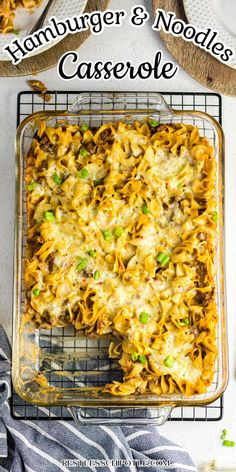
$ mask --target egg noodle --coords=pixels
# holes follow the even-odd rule
[[[142,122],[127,123],[121,122],[107,123],[96,129],[84,123],[77,125],[66,124],[54,128],[41,121],[27,157],[26,179],[28,214],[28,237],[25,275],[26,289],[26,320],[32,320],[38,329],[73,325],[75,329],[88,335],[110,337],[109,357],[118,359],[124,375],[122,382],[114,381],[102,390],[120,396],[138,393],[168,394],[179,392],[188,395],[203,393],[212,382],[217,351],[215,343],[217,318],[214,259],[216,240],[217,219],[215,191],[216,183],[216,164],[212,147],[206,138],[200,136],[198,128],[187,124],[161,124],[150,118]]]
[[[29,9],[37,7],[41,4],[42,0],[0,0],[0,33],[5,33],[12,32],[14,29],[15,10],[19,7],[27,8]]]

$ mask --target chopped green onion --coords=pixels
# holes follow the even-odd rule
[[[170,355],[166,357],[164,361],[164,365],[169,368],[172,368],[175,362],[175,359]]]
[[[168,255],[164,255],[166,256],[162,259],[161,263],[161,267],[162,265],[163,267],[169,262],[170,258]]]
[[[147,312],[143,311],[140,315],[139,318],[141,322],[141,323],[146,324],[148,323],[149,318],[149,314]]]
[[[33,182],[29,184],[27,188],[29,192],[33,191],[37,186],[37,183],[35,182]]]
[[[133,352],[131,355],[132,362],[133,360],[134,362],[138,360],[139,356],[137,352]]]
[[[212,220],[213,222],[217,222],[218,220],[218,212],[217,211],[213,211],[212,214]]]
[[[157,127],[159,124],[160,123],[156,120],[150,120],[149,122],[152,127]]]
[[[124,231],[122,227],[118,226],[114,229],[113,233],[117,238],[121,237]]]
[[[223,442],[223,445],[227,447],[234,447],[235,446],[235,442],[230,440],[226,440],[226,438]]]
[[[145,363],[147,360],[146,356],[145,355],[141,355],[139,356],[139,360],[141,363]]]
[[[90,127],[86,124],[83,124],[80,129],[81,129],[82,132],[86,132],[89,128]]]
[[[166,253],[162,252],[160,252],[157,256],[157,261],[160,262],[161,266],[165,266],[168,262],[170,259],[170,258]]]
[[[85,157],[89,154],[85,147],[82,146],[79,151],[79,154],[83,157]]]
[[[94,279],[95,281],[99,280],[100,276],[100,273],[97,269],[94,274]]]
[[[94,258],[96,258],[96,254],[97,254],[96,250],[89,250],[88,253],[88,255]]]
[[[157,256],[157,261],[161,263],[164,258],[166,257],[166,253],[162,252],[159,252]]]
[[[181,182],[179,182],[177,186],[178,190],[179,189],[183,187],[183,183]]]
[[[145,202],[142,206],[142,212],[146,215],[148,215],[150,212],[146,203]]]
[[[78,175],[81,179],[85,179],[89,177],[89,173],[87,169],[85,168],[81,170],[78,174]]]
[[[13,34],[18,35],[19,35],[19,31],[15,29],[13,29],[12,32]]]
[[[44,217],[47,221],[51,221],[55,220],[55,216],[53,212],[51,211],[45,211],[44,216]]]
[[[54,173],[53,178],[54,182],[59,185],[61,185],[63,181],[56,173]]]
[[[80,258],[80,261],[76,267],[76,270],[79,272],[85,268],[86,268],[88,261],[86,258]]]
[[[182,321],[180,321],[176,324],[178,324],[178,326],[189,326],[190,322],[188,318],[186,318]]]
[[[227,430],[225,429],[224,428],[221,435],[221,439],[224,440],[225,439],[227,434]]]
[[[105,241],[109,241],[111,238],[111,232],[108,230],[104,230],[103,232],[103,236]]]
[[[40,292],[38,288],[35,288],[33,291],[33,295],[37,297],[38,296]]]

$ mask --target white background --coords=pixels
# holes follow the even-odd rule
[[[223,96],[223,124],[226,142],[226,263],[228,302],[228,319],[230,371],[230,382],[224,397],[224,418],[221,422],[195,423],[169,423],[161,427],[161,433],[180,444],[189,451],[197,465],[213,459],[220,459],[226,466],[229,461],[234,461],[236,469],[236,448],[227,448],[222,446],[219,438],[222,428],[227,428],[229,432],[229,438],[236,440],[236,381],[235,377],[236,357],[236,310],[235,306],[236,294],[236,141],[236,99]],[[14,175],[15,171],[14,154],[14,142],[16,118],[16,101],[18,91],[27,90],[26,78],[0,78],[0,320],[10,337],[12,320],[12,272],[13,250],[14,202]],[[163,50],[165,60],[171,59],[158,34],[151,30],[151,21],[140,29],[132,28],[127,19],[122,28],[109,28],[102,35],[90,37],[80,50],[80,60],[102,60],[123,61],[130,60],[134,65],[144,61],[151,61],[157,50]],[[208,91],[182,70],[171,80],[158,80],[151,79],[143,81],[138,79],[131,81],[125,79],[121,81],[82,81],[76,80],[66,83],[58,78],[56,69],[52,69],[38,76],[49,89],[78,91],[87,90],[98,90],[173,91],[177,92],[188,91]],[[137,2],[130,0],[112,0],[109,6],[115,9],[126,8],[128,12]],[[151,12],[150,3],[143,0],[138,4],[145,4]]]

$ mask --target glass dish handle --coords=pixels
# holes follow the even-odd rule
[[[134,101],[138,110],[142,111],[142,108],[139,108],[139,101],[142,106],[147,102],[147,108],[154,113],[157,112],[160,114],[171,114],[173,113],[171,109],[167,104],[163,96],[159,93],[152,93],[151,97],[154,103],[151,105],[149,105],[150,95],[139,93],[138,95],[134,92],[126,92],[103,93],[102,95],[96,92],[92,92],[88,93],[83,93],[79,94],[74,102],[68,107],[68,112],[73,113],[77,113],[81,111],[91,111],[96,110],[100,108],[104,114],[108,109],[103,108],[104,101],[111,103],[111,109],[116,109],[112,108],[120,102],[119,110],[124,109],[124,103],[126,109],[130,104],[134,105]],[[97,107],[93,108],[94,104]]]
[[[157,426],[161,426],[166,422],[169,417],[174,406],[165,406],[154,409],[156,413],[155,417],[151,417],[139,418],[134,416],[122,418],[109,416],[109,417],[104,416],[99,417],[85,416],[83,408],[73,406],[69,406],[68,408],[73,418],[77,423],[85,425],[88,424],[97,424],[126,425],[124,424],[130,425],[153,424]],[[105,409],[112,412],[112,407],[111,409]],[[98,410],[95,407],[93,410]],[[136,407],[135,410],[139,410]],[[89,410],[92,410],[90,407]]]

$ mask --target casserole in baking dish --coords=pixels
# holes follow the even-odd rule
[[[199,404],[212,402],[222,392],[226,384],[226,346],[223,342],[224,321],[222,232],[222,133],[218,124],[207,115],[195,112],[183,113],[168,110],[161,96],[152,94],[157,110],[148,109],[143,95],[138,95],[142,107],[133,110],[132,96],[101,96],[94,94],[94,104],[118,105],[124,100],[126,110],[82,110],[78,112],[35,114],[20,126],[18,143],[22,145],[30,129],[28,149],[20,149],[25,169],[19,168],[20,196],[25,184],[28,202],[24,209],[29,217],[24,229],[25,254],[18,254],[18,264],[25,255],[19,275],[26,293],[21,313],[16,309],[16,342],[18,355],[14,370],[15,386],[27,400],[42,403],[106,406],[148,406],[168,404]],[[42,329],[63,329],[62,337],[68,324],[77,331],[68,336],[68,352],[47,352],[47,344],[40,344]],[[86,338],[78,336],[76,332],[95,335],[94,344],[98,343],[98,336],[108,340],[110,357],[114,362],[105,378],[107,349],[103,346],[99,353],[92,345],[89,358],[81,349]],[[68,389],[60,388],[51,379],[52,371],[58,377],[68,376]],[[211,143],[201,132],[202,122],[210,132]],[[122,380],[116,359],[125,374]],[[70,389],[70,377],[77,380]],[[86,104],[86,97],[82,97],[82,103]]]

